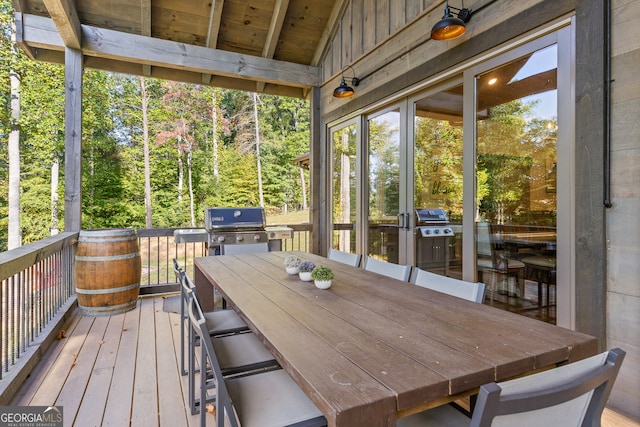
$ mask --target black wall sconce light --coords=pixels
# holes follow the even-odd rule
[[[347,85],[345,80],[344,73],[345,69],[351,69],[353,73],[353,76],[351,80],[351,85],[357,87],[362,79],[355,77],[355,72],[351,66],[347,66],[343,68],[340,86],[336,88],[333,92],[333,97],[340,98],[348,98],[354,96],[355,92],[351,86]]]
[[[433,26],[431,33],[431,38],[435,40],[450,40],[458,37],[462,35],[466,32],[465,24],[471,19],[472,11],[471,9],[464,8],[464,1],[462,0],[462,8],[460,9],[450,6],[447,0],[443,18]],[[457,11],[457,16],[454,17],[450,9]]]

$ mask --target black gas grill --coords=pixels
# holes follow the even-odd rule
[[[205,209],[205,225],[209,238],[209,255],[218,254],[220,245],[236,245],[262,243],[268,242],[270,251],[282,249],[282,239],[293,238],[293,229],[288,227],[267,227],[264,209],[260,207],[244,207],[228,208],[214,207]]]
[[[209,247],[222,245],[259,243],[268,241],[268,236],[265,230],[266,221],[263,208],[246,207],[240,208],[223,208],[215,207],[205,209],[205,222],[207,230],[209,234]]]
[[[416,209],[416,266],[423,269],[442,274],[447,274],[449,266],[449,247],[450,239],[454,234],[449,222],[448,216],[443,209],[435,208],[430,209]]]

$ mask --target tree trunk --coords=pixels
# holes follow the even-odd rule
[[[59,160],[57,156],[55,156],[52,163],[51,170],[51,235],[57,235],[59,232],[58,200],[59,200],[58,194],[59,176]]]
[[[259,131],[258,110],[257,106],[258,102],[258,96],[254,91],[253,96],[254,111],[255,133],[256,155],[257,166],[258,184],[259,198],[261,207],[264,207],[264,199],[262,183],[261,169],[260,146]]]
[[[212,149],[213,153],[213,171],[215,183],[218,184],[219,178],[219,167],[218,150],[217,127],[217,123],[218,119],[217,114],[218,111],[217,106],[217,90],[218,89],[214,88],[212,94],[212,141],[213,145]]]
[[[188,181],[189,197],[190,211],[191,227],[195,227],[194,201],[194,196],[192,178],[192,150],[189,150],[187,154],[187,165]]]
[[[148,107],[145,81],[144,77],[139,77],[141,92],[141,99],[143,134],[144,167],[145,194],[146,228],[152,228],[152,204],[151,195],[150,172],[149,140],[149,134]]]
[[[20,77],[17,72],[15,67],[18,57],[15,22],[12,20],[11,47],[10,88],[10,95],[11,99],[10,104],[11,113],[10,126],[10,132],[8,141],[9,180],[8,203],[8,250],[13,249],[21,246],[20,204],[20,126],[19,122],[20,118]]]
[[[180,204],[182,200],[183,186],[184,174],[184,170],[182,158],[182,138],[179,134],[177,137],[178,141],[178,200]]]

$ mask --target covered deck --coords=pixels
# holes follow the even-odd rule
[[[186,426],[197,425],[198,416],[191,416],[187,404],[187,377],[180,376],[180,338],[179,331],[180,315],[172,310],[180,307],[175,296],[168,294],[163,296],[141,297],[135,310],[126,313],[104,317],[83,317],[77,309],[63,326],[64,332],[46,353],[37,368],[23,385],[11,405],[63,405],[64,425],[91,426]],[[639,424],[621,414],[605,409],[602,421],[603,426],[631,427]],[[215,425],[214,417],[210,415],[210,424]]]

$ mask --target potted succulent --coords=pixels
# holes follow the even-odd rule
[[[314,280],[315,286],[321,289],[327,289],[331,286],[334,275],[333,271],[329,267],[323,266],[316,266],[313,270],[310,277]]]
[[[308,281],[312,280],[311,275],[312,272],[315,267],[315,265],[312,261],[308,260],[303,260],[299,265],[299,276],[300,280],[304,281]]]
[[[299,270],[299,264],[301,263],[301,259],[296,255],[288,255],[285,259],[284,263],[285,267],[286,270],[288,274],[298,274]]]

